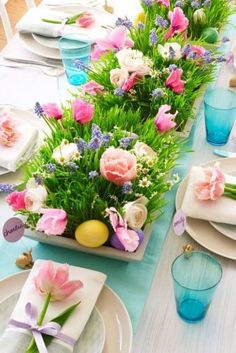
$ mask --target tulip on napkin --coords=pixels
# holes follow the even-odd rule
[[[229,183],[236,185],[236,178],[228,175],[224,175],[218,166],[204,168],[200,167],[193,167],[190,173],[186,190],[181,209],[188,216],[194,218],[228,224],[236,225],[236,201],[233,196],[229,194],[228,187]]]
[[[18,301],[14,309],[10,319],[10,323],[15,321],[20,322],[27,322],[25,311],[26,307],[29,303],[37,308],[38,316],[44,304],[44,298],[50,291],[51,295],[50,301],[42,324],[46,324],[70,307],[78,303],[80,303],[61,327],[60,334],[67,337],[73,341],[78,339],[82,332],[89,318],[104,284],[106,276],[102,273],[78,267],[63,265],[49,261],[37,260],[22,290]],[[0,346],[4,348],[4,353],[25,353],[32,338],[32,333],[27,330],[10,325],[5,331],[0,339]],[[47,353],[61,352],[59,353],[70,353],[74,351],[72,346],[57,338],[53,338],[47,347]]]

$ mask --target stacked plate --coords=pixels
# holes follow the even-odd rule
[[[215,253],[230,259],[236,260],[236,226],[227,224],[223,224],[214,222],[209,222],[204,220],[196,219],[188,217],[186,230],[191,237],[201,245]],[[221,160],[220,161],[220,166],[224,173],[231,175],[236,175],[236,158],[226,158]],[[188,175],[180,185],[176,197],[176,209],[181,209],[181,207],[185,193],[188,181]],[[203,166],[214,166],[216,161],[212,161],[210,162]]]

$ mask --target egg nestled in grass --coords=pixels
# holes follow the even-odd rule
[[[75,237],[79,244],[80,244],[86,247],[93,248],[98,247],[102,245],[108,240],[109,234],[109,230],[107,226],[102,222],[98,220],[89,220],[82,223],[76,228],[75,233]]]

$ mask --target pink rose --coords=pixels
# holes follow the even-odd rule
[[[44,215],[38,220],[36,227],[36,230],[45,232],[48,235],[60,235],[64,233],[67,223],[67,214],[64,210],[60,209],[40,209],[40,213]]]
[[[117,185],[122,185],[126,182],[133,180],[136,176],[137,172],[136,167],[136,157],[129,152],[119,148],[109,147],[102,155],[100,161],[100,172],[103,177],[109,181],[113,182]]]
[[[0,145],[7,146],[5,147],[10,147],[17,141],[19,137],[19,133],[17,130],[16,125],[12,117],[8,111],[4,111],[0,113]]]
[[[79,98],[78,98],[72,102],[72,104],[73,116],[76,121],[81,124],[85,124],[89,122],[93,119],[94,110],[94,106],[84,101]]]
[[[165,35],[165,38],[166,40],[172,37],[177,33],[181,33],[185,31],[187,29],[189,22],[189,21],[185,16],[184,12],[183,11],[180,7],[175,7],[172,13],[171,10],[168,15],[168,17],[171,23],[170,27],[168,31]]]
[[[103,93],[104,87],[96,82],[92,80],[88,82],[83,85],[83,91],[91,95],[95,96],[97,94]]]
[[[161,4],[165,6],[165,7],[169,7],[170,5],[170,0],[156,0],[156,2]]]
[[[199,181],[194,184],[194,188],[195,194],[199,200],[216,200],[220,198],[224,192],[224,189],[225,177],[223,173],[218,166],[218,165],[213,166],[215,167],[211,167],[203,168],[203,180]]]
[[[52,261],[46,261],[42,263],[42,264],[37,275],[34,279],[34,283],[36,288],[42,296],[46,296],[50,295],[50,301],[59,301],[63,300],[67,298],[71,295],[77,290],[83,287],[83,283],[79,280],[69,281],[69,266],[66,264],[59,266],[55,268],[55,267]]]
[[[177,94],[179,94],[183,92],[185,83],[181,78],[182,72],[183,72],[182,69],[176,69],[171,72],[166,81],[166,87],[170,88],[171,90]]]
[[[17,211],[22,209],[26,209],[25,200],[25,198],[26,190],[22,191],[14,191],[7,196],[6,198],[6,202],[11,206],[14,211]]]
[[[167,131],[171,129],[176,126],[176,124],[173,120],[176,116],[179,113],[177,112],[174,114],[169,113],[171,106],[169,105],[162,105],[159,109],[157,114],[154,120],[154,122],[158,131],[163,132]]]
[[[123,84],[122,89],[127,92],[130,91],[135,84],[142,78],[142,76],[136,72],[133,72],[125,83]]]
[[[55,118],[56,120],[60,120],[62,117],[63,113],[60,107],[55,103],[49,103],[42,105],[43,111],[47,116],[51,118]]]
[[[95,18],[94,15],[88,12],[85,12],[79,16],[76,21],[76,24],[81,27],[88,27],[95,22]]]

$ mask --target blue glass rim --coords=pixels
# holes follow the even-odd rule
[[[171,268],[171,272],[173,280],[181,287],[188,290],[200,292],[212,289],[217,286],[220,282],[222,278],[223,274],[223,271],[221,263],[213,256],[210,254],[203,251],[193,251],[189,254],[181,253],[180,255],[176,257],[172,263]],[[209,287],[200,289],[196,289],[187,287],[181,284],[176,278],[174,274],[174,270],[173,269],[176,262],[180,257],[185,256],[191,256],[191,254],[196,254],[202,254],[210,258],[219,266],[220,272],[220,276],[217,282],[213,285]]]
[[[84,42],[84,47],[93,45],[92,44],[92,41],[90,37],[85,34],[74,32],[76,33],[69,33],[62,36],[60,38],[58,41],[60,48],[62,43],[65,40],[77,40],[83,42]]]
[[[223,108],[214,107],[214,106],[210,104],[206,101],[207,97],[207,93],[210,91],[223,91],[223,90],[228,92],[235,96],[235,102],[236,102],[236,94],[234,91],[226,88],[208,88],[206,91],[204,98],[204,105],[205,105],[211,108],[212,109],[220,111],[228,110],[228,111],[236,109],[236,108],[236,103],[235,104],[235,106],[231,107],[227,107]]]

